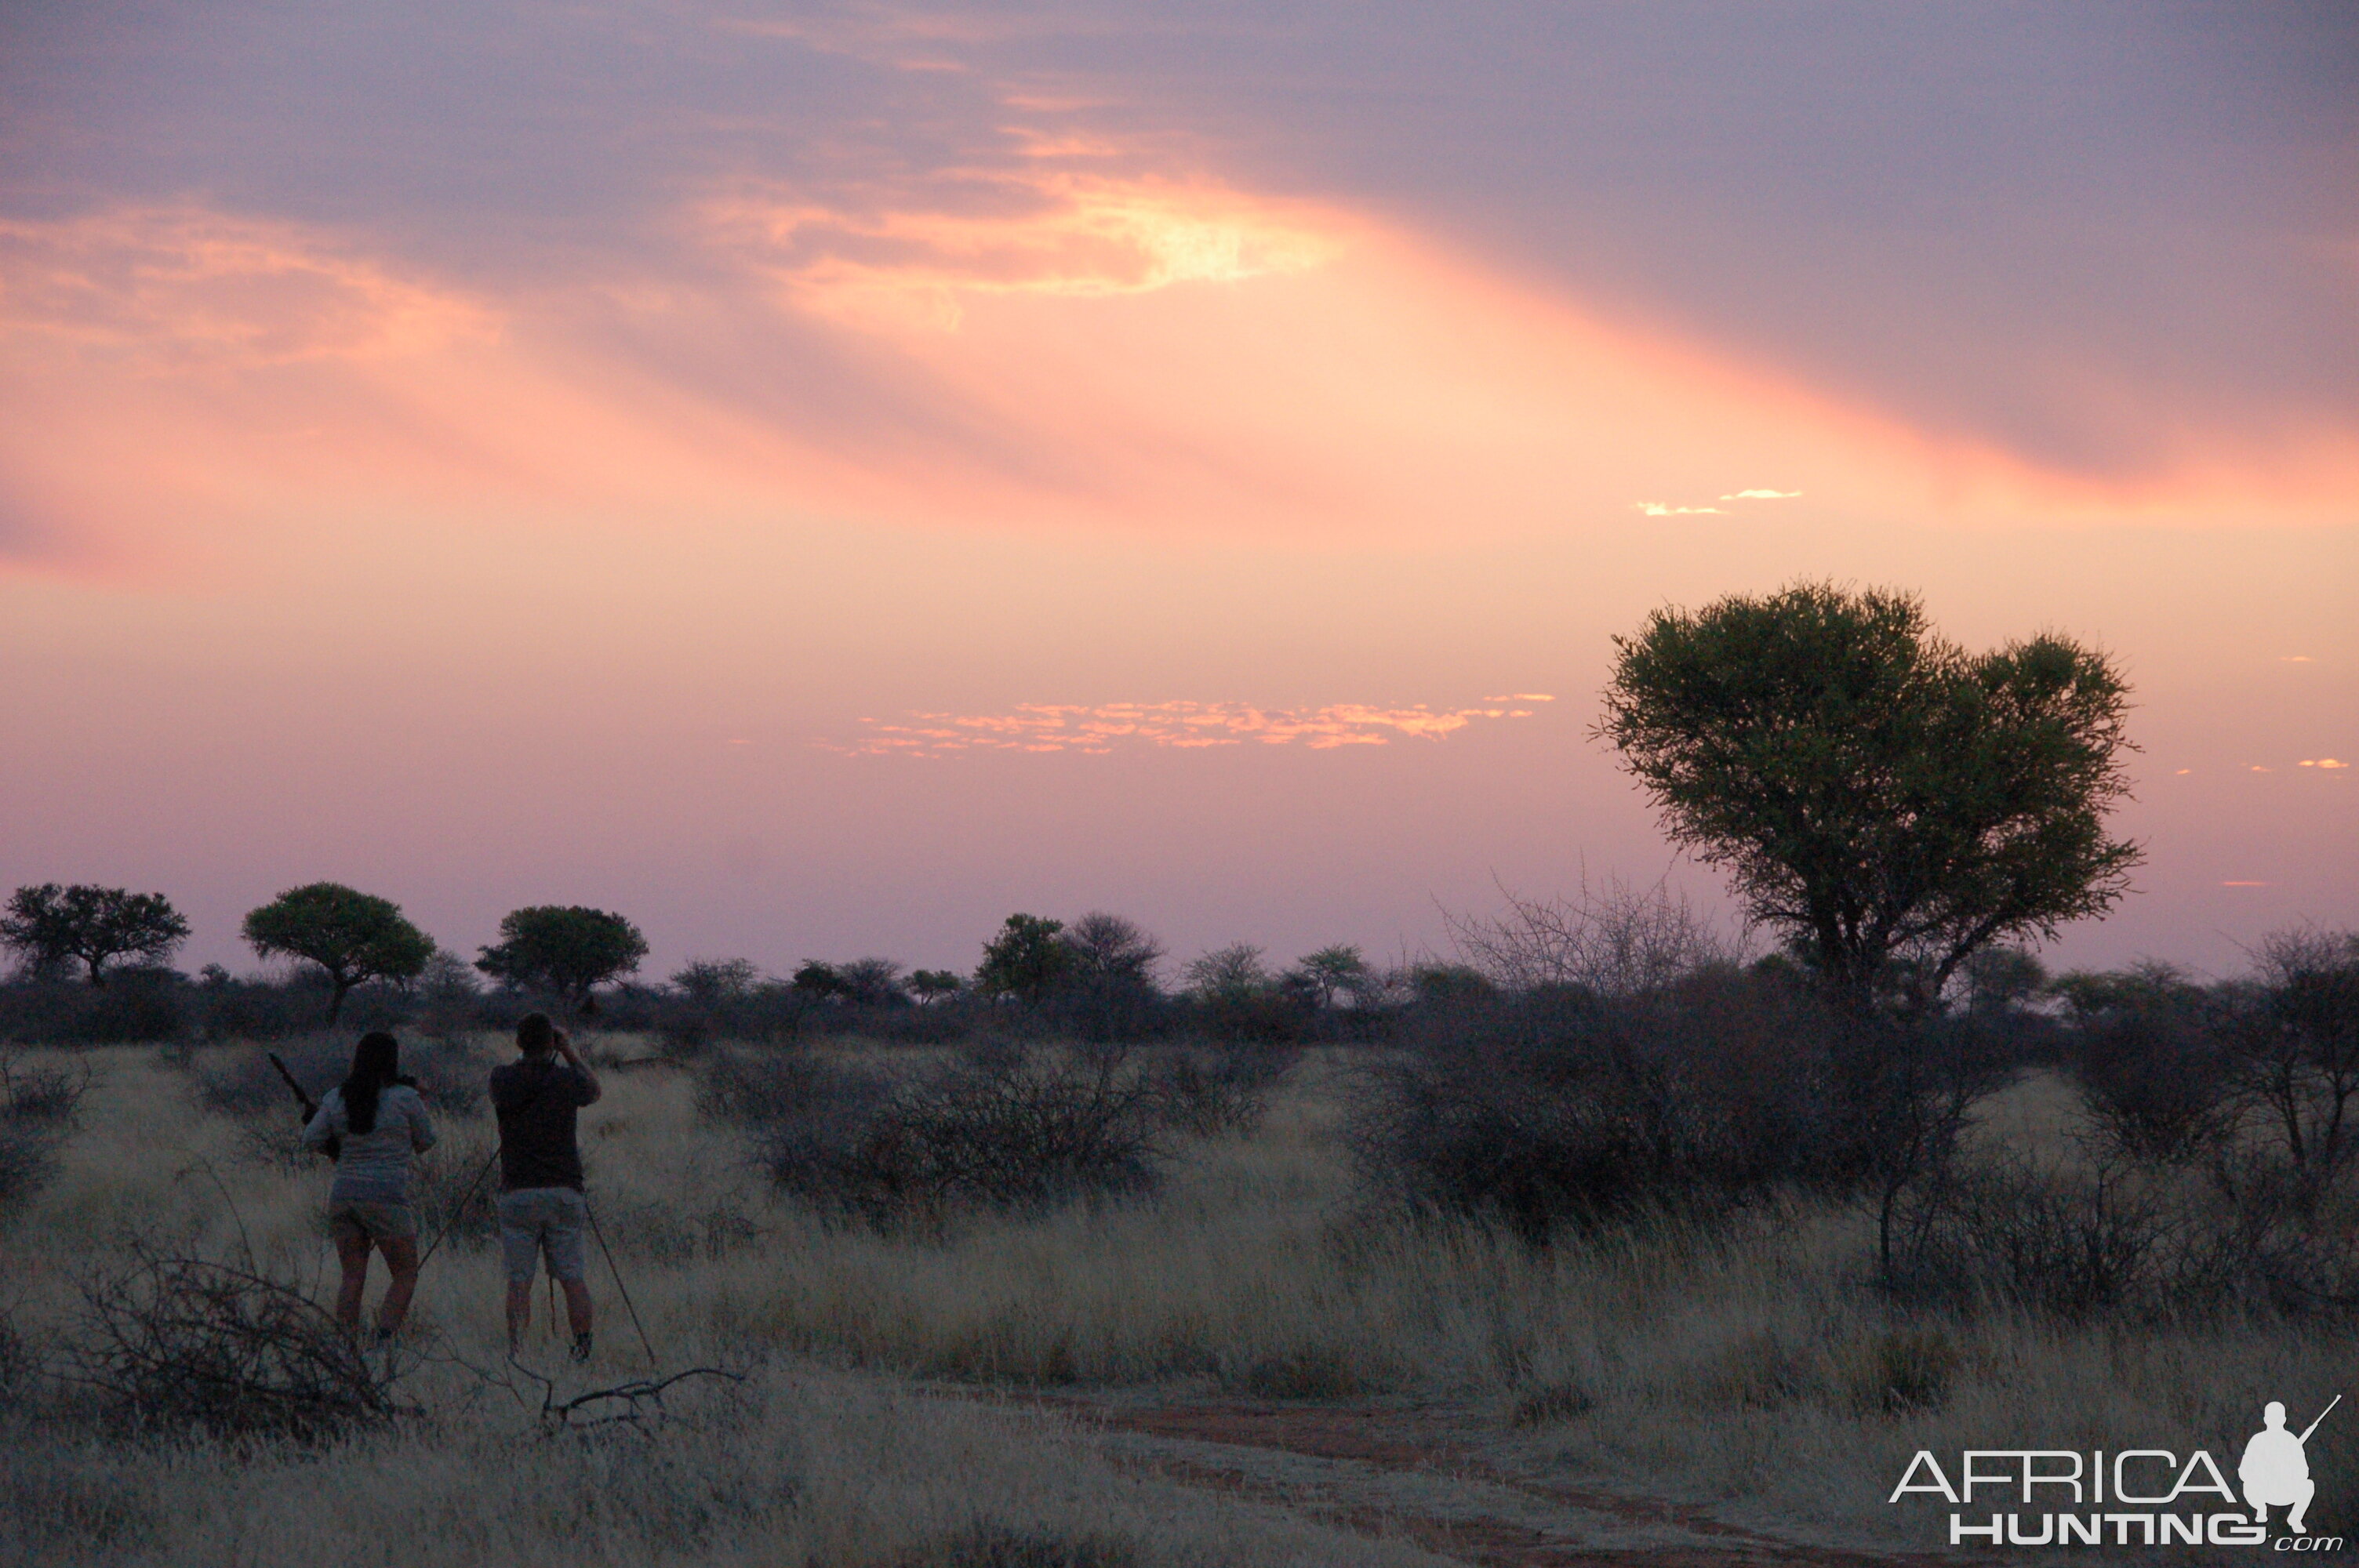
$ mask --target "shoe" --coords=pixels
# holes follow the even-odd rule
[[[570,1359],[576,1364],[588,1363],[592,1356],[592,1336],[585,1332],[575,1336],[572,1340],[570,1352]]]

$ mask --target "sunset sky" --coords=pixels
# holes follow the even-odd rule
[[[470,954],[517,904],[589,903],[640,924],[655,979],[690,957],[894,958],[966,968],[1005,914],[1125,913],[1184,957],[1239,939],[1283,959],[1341,940],[1386,959],[1442,943],[1440,914],[1618,876],[1721,901],[1715,875],[1673,858],[1636,791],[1590,734],[1612,644],[1654,608],[1818,578],[1918,589],[1943,632],[1976,648],[2052,627],[2111,649],[2136,686],[2137,894],[2048,954],[2060,966],[2161,957],[2223,973],[2267,931],[2304,920],[2359,926],[2359,14],[2343,5],[985,5],[32,3],[0,13],[0,888],[54,879],[166,892],[197,926],[180,962],[249,968],[237,917],[287,886],[330,878],[393,898],[445,945]]]

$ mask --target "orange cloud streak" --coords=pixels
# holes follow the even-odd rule
[[[1345,703],[1304,710],[1267,710],[1244,704],[1168,701],[1149,704],[1119,703],[1098,706],[1018,704],[1011,711],[978,715],[914,714],[910,725],[867,720],[869,735],[853,743],[820,742],[824,748],[853,755],[935,756],[976,750],[1108,754],[1124,743],[1188,750],[1256,742],[1281,746],[1302,741],[1311,750],[1386,744],[1396,736],[1438,741],[1478,720],[1532,718],[1534,709],[1495,707],[1436,711],[1423,705],[1392,708]],[[1514,700],[1547,702],[1552,697],[1530,693]]]

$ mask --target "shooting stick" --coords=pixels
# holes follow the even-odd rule
[[[585,1208],[594,1238],[608,1264],[610,1273],[632,1320],[652,1369],[658,1364],[650,1341],[621,1276],[610,1247],[605,1241],[597,1222],[594,1208],[590,1208],[585,1202]]]

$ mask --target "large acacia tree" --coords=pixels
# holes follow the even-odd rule
[[[136,956],[155,963],[164,963],[190,933],[188,923],[163,895],[94,885],[48,883],[16,888],[0,916],[0,944],[20,954],[37,971],[76,961],[83,964],[90,986],[103,986],[105,968],[118,958]]]
[[[499,925],[500,943],[482,948],[475,968],[507,984],[554,992],[574,1000],[582,1016],[596,1014],[593,989],[636,970],[649,946],[637,927],[622,915],[583,906],[532,906],[510,912]]]
[[[2139,848],[2106,835],[2106,813],[2125,795],[2126,683],[2106,654],[2051,633],[1976,654],[1936,636],[1914,595],[1802,583],[1765,597],[1729,597],[1698,612],[1660,609],[1636,636],[1614,638],[1618,654],[1596,733],[1617,748],[1658,809],[1670,838],[1729,873],[1752,918],[1781,932],[1831,994],[1861,1009],[1895,980],[1913,1005],[1929,1006],[1968,957],[2001,938],[2052,935],[2062,923],[2104,913],[2124,895]]]
[[[327,1022],[335,1023],[349,990],[377,979],[407,982],[422,973],[435,952],[434,941],[404,916],[397,903],[332,881],[292,888],[244,917],[243,935],[260,957],[292,957],[319,966],[332,986]]]

